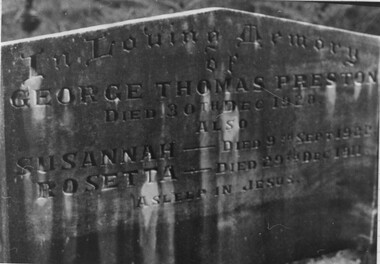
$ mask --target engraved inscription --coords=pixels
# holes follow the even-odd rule
[[[36,199],[67,199],[97,195],[101,199],[118,195],[137,208],[189,202],[200,203],[213,199],[231,199],[241,196],[243,201],[254,200],[265,192],[271,200],[275,193],[281,191],[285,198],[307,194],[312,190],[308,172],[318,167],[328,170],[348,160],[354,169],[365,164],[375,152],[371,144],[377,137],[373,118],[369,113],[374,109],[378,83],[378,64],[369,63],[371,56],[361,43],[340,37],[342,32],[335,34],[316,34],[317,29],[298,26],[281,27],[275,23],[268,28],[266,20],[255,18],[228,23],[215,16],[208,19],[171,20],[119,26],[110,31],[101,29],[92,32],[69,36],[73,49],[63,46],[55,50],[49,44],[36,41],[33,48],[20,51],[17,58],[20,76],[5,85],[6,112],[25,125],[11,124],[12,133],[25,135],[24,138],[16,137],[11,148],[15,153],[11,163],[16,184],[28,186],[30,180]]]

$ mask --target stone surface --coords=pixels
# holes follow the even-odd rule
[[[207,9],[192,12],[127,22],[2,44],[1,127],[1,193],[2,259],[11,262],[62,263],[276,263],[316,256],[350,247],[369,247],[375,243],[374,234],[378,146],[378,75],[380,38],[260,15],[221,9]]]

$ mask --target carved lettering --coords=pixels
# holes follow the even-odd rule
[[[92,52],[91,54],[91,58],[86,61],[86,65],[88,65],[92,62],[106,57],[112,57],[113,55],[113,48],[115,44],[115,41],[109,41],[106,37],[102,36],[100,37],[90,38],[85,40],[91,43],[91,48]]]
[[[256,25],[246,24],[245,26],[244,24],[243,30],[239,37],[237,39],[237,46],[239,47],[243,44],[252,44],[256,46],[254,47],[261,47],[263,46],[261,37],[257,26]]]
[[[152,48],[155,47],[160,47],[162,44],[162,35],[160,33],[156,33],[154,34],[149,32],[148,27],[147,29],[145,26],[144,31],[145,36],[146,34],[148,47]]]
[[[69,68],[71,64],[68,52],[63,52],[63,53],[59,55],[55,55],[53,59],[54,59],[56,69],[58,70],[62,70],[62,68]]]
[[[305,48],[307,47],[306,42],[306,37],[304,35],[294,34],[289,34],[289,42],[291,46],[293,46]]]

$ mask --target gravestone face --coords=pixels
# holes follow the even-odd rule
[[[378,157],[378,88],[379,38],[355,33],[254,14],[222,9],[207,9],[198,11],[127,22],[2,44],[1,127],[1,189],[2,259],[11,262],[53,263],[253,263],[271,263],[291,261],[360,245],[366,247],[373,245]]]

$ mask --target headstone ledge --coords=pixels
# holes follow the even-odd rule
[[[4,262],[65,263],[280,263],[358,246],[368,248],[376,242],[374,232],[377,192],[378,144],[379,37],[239,11],[223,9],[204,9],[195,11],[131,21],[5,43],[1,46],[1,98],[0,103],[1,257]]]

